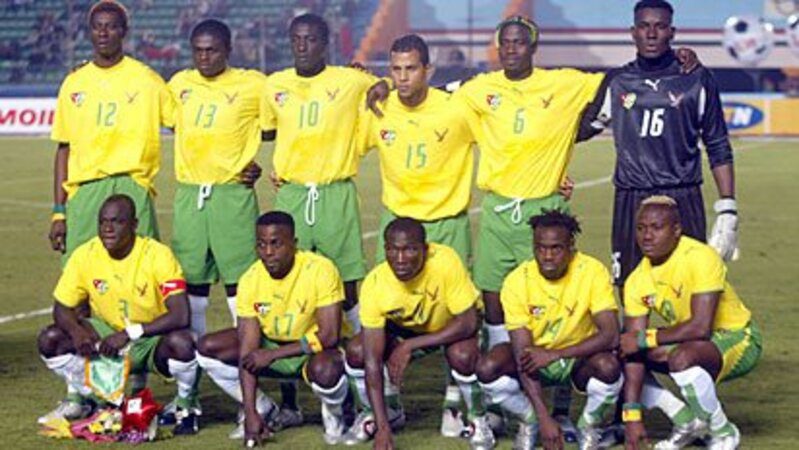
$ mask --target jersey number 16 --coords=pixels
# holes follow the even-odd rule
[[[665,112],[665,108],[657,108],[652,110],[646,109],[643,111],[643,115],[639,137],[656,137],[662,135],[664,124],[663,116]]]

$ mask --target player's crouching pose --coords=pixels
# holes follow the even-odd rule
[[[343,357],[337,347],[341,325],[341,308],[344,297],[343,284],[336,268],[330,260],[314,253],[297,250],[293,219],[286,213],[275,211],[260,216],[256,225],[256,250],[259,258],[239,280],[237,313],[238,317],[238,330],[232,328],[207,335],[200,340],[198,358],[200,364],[220,388],[243,405],[243,426],[231,433],[231,438],[244,438],[247,446],[258,444],[270,433],[264,420],[276,406],[257,388],[257,376],[294,379],[305,378],[321,401],[325,440],[329,445],[338,443],[344,432],[342,408],[348,387],[344,373]]]
[[[412,357],[427,354],[443,346],[448,364],[465,400],[471,432],[470,441],[473,449],[491,449],[496,442],[486,419],[481,390],[474,371],[478,358],[479,294],[469,278],[468,273],[456,252],[445,245],[427,243],[425,229],[418,220],[398,217],[387,226],[384,233],[386,262],[379,265],[368,274],[362,287],[360,317],[363,330],[347,346],[347,372],[356,386],[359,399],[364,408],[345,438],[345,444],[352,445],[374,438],[374,449],[393,449],[391,430],[393,416],[403,418],[397,397],[404,372]],[[383,364],[387,366],[389,380],[385,380]]]
[[[644,258],[625,283],[625,332],[621,337],[621,352],[625,359],[624,369],[626,378],[624,410],[626,449],[639,449],[646,435],[641,416],[641,409],[662,405],[661,397],[672,395],[657,383],[650,371],[667,372],[679,387],[688,405],[688,410],[675,398],[668,402],[680,414],[668,414],[675,422],[675,432],[669,440],[658,443],[657,449],[680,449],[709,429],[711,439],[708,448],[717,450],[736,449],[740,442],[740,431],[727,418],[717,397],[714,383],[740,377],[753,369],[761,355],[761,335],[751,318],[751,314],[726,280],[726,268],[719,255],[710,246],[683,235],[677,202],[668,196],[652,196],[643,201],[637,216],[636,237]],[[669,324],[666,328],[649,328],[649,315],[654,310]]]
[[[563,436],[559,425],[548,412],[542,396],[542,386],[572,383],[578,389],[585,392],[588,398],[578,423],[581,450],[598,448],[599,435],[598,428],[606,410],[614,404],[623,384],[620,365],[612,350],[618,345],[619,327],[610,275],[599,261],[575,250],[575,236],[581,231],[575,218],[556,209],[531,218],[534,259],[525,262],[507,276],[503,285],[500,297],[511,342],[496,345],[477,365],[478,378],[489,400],[499,405],[521,421],[514,449],[534,449],[539,427],[544,449],[563,449]]]
[[[126,195],[114,194],[103,203],[98,217],[98,236],[77,248],[67,264],[54,292],[55,302],[53,314],[55,323],[42,330],[38,339],[39,351],[47,367],[66,380],[80,395],[64,401],[50,416],[77,419],[92,412],[85,380],[85,359],[97,353],[112,357],[128,346],[132,373],[156,372],[166,377],[175,377],[178,390],[175,434],[193,434],[197,432],[196,399],[197,364],[193,339],[187,328],[189,324],[189,308],[185,293],[186,284],[179,265],[169,248],[150,238],[135,235],[137,224],[134,201]],[[75,308],[88,301],[91,309],[91,318],[79,318]]]

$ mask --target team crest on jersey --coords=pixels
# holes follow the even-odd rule
[[[81,106],[85,99],[85,93],[83,92],[77,92],[70,94],[70,98],[73,103],[74,104],[79,107]]]
[[[283,91],[281,92],[277,92],[274,97],[274,101],[276,102],[278,106],[282,107],[288,100],[289,96],[288,92]]]
[[[654,308],[656,303],[656,297],[654,294],[650,295],[649,295],[642,297],[642,302],[649,308]]]
[[[501,103],[501,96],[498,94],[490,94],[486,96],[486,101],[488,105],[492,110],[496,110],[500,105]]]
[[[385,144],[389,146],[393,144],[393,143],[396,139],[396,132],[393,130],[389,130],[383,129],[379,131],[380,138]]]
[[[179,97],[182,104],[184,104],[188,101],[192,91],[191,89],[183,89],[180,93]]]
[[[634,93],[627,93],[621,95],[622,105],[625,109],[631,109],[634,105],[637,99],[637,95]]]
[[[254,305],[254,309],[256,313],[257,313],[259,317],[265,317],[269,312],[271,308],[271,304],[261,302],[263,303],[255,303]]]
[[[529,310],[533,317],[537,319],[544,315],[546,311],[546,307],[542,306],[530,306]]]
[[[684,97],[684,93],[676,94],[672,91],[668,91],[668,95],[670,103],[671,106],[675,108],[679,107],[680,104]]]
[[[93,281],[93,285],[99,294],[105,294],[108,290],[108,285],[106,281],[101,279],[94,279]]]

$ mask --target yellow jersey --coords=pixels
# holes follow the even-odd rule
[[[256,318],[259,322],[263,334],[270,340],[281,342],[291,342],[299,340],[308,333],[314,333],[319,329],[316,320],[316,309],[344,301],[343,285],[337,269],[331,261],[320,255],[305,251],[297,251],[293,267],[283,279],[273,279],[259,259],[239,279],[237,302],[237,316],[244,318]]]
[[[666,262],[654,267],[645,256],[628,278],[624,285],[625,301],[625,314],[630,317],[647,316],[653,310],[670,325],[675,325],[691,320],[691,297],[696,294],[718,292],[720,295],[713,324],[713,330],[737,330],[745,327],[750,322],[751,314],[726,279],[727,269],[717,252],[709,246],[687,236],[682,236],[677,246]]]
[[[571,158],[582,110],[594,97],[604,75],[583,72],[572,69],[535,69],[530,77],[516,81],[507,79],[502,71],[481,74],[464,84],[454,95],[479,116],[478,129],[474,131],[481,151],[477,182],[478,188],[511,198],[540,198],[556,193]]]
[[[448,246],[428,242],[428,252],[423,271],[407,283],[397,279],[387,262],[381,263],[368,274],[363,283],[360,295],[360,318],[362,326],[368,328],[383,328],[387,320],[402,328],[418,333],[433,333],[445,328],[454,317],[473,307],[481,308],[479,292],[473,284],[465,267],[456,252]]]
[[[205,78],[196,70],[184,70],[173,76],[168,85],[174,99],[176,111],[174,119],[175,129],[175,172],[177,181],[192,184],[220,184],[237,182],[239,174],[254,158],[261,144],[260,111],[266,87],[266,76],[257,71],[234,68],[229,68],[215,78]]]
[[[367,110],[360,116],[359,131],[359,146],[362,153],[374,148],[378,148],[382,183],[382,200],[385,207],[397,216],[410,217],[423,221],[432,221],[462,213],[468,206],[470,198],[473,164],[472,137],[466,115],[450,101],[450,95],[431,87],[424,101],[418,106],[411,108],[404,105],[394,90],[382,107],[384,118],[379,118]]]
[[[169,247],[151,238],[137,236],[132,250],[123,260],[116,260],[109,255],[98,236],[78,247],[68,261],[54,291],[56,301],[72,309],[88,300],[92,316],[101,319],[118,331],[131,324],[147,324],[168,312],[165,302],[171,296],[185,291],[186,285],[181,268]]]
[[[504,312],[506,329],[511,330],[526,328],[531,332],[534,345],[550,349],[561,349],[575,345],[593,336],[597,331],[592,317],[603,311],[617,311],[610,274],[603,264],[593,257],[577,252],[570,263],[566,273],[560,280],[548,280],[541,275],[536,261],[532,259],[520,265],[506,277],[501,292],[501,302]]]
[[[322,72],[312,77],[300,77],[293,67],[271,75],[267,84],[265,101],[261,116],[263,130],[277,130],[273,164],[277,174],[281,179],[300,184],[310,183],[325,184],[353,177],[357,172],[358,157],[354,142],[361,99],[371,85],[377,81],[376,77],[356,69],[343,67],[327,66]]]
[[[100,68],[93,63],[89,63],[69,74],[60,86],[51,136],[51,140],[69,144],[68,177],[63,186],[70,197],[81,183],[120,174],[126,174],[148,190],[153,191],[153,180],[160,167],[160,124],[170,126],[174,112],[172,98],[166,85],[159,75],[144,64],[126,55],[119,63],[109,68]]]

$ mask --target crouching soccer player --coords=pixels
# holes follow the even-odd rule
[[[312,252],[298,251],[293,219],[286,213],[275,211],[261,215],[256,224],[256,250],[260,260],[255,262],[239,280],[237,312],[238,330],[232,328],[207,335],[200,340],[198,354],[199,363],[220,388],[243,405],[243,422],[229,437],[244,438],[246,444],[259,443],[270,433],[264,422],[276,406],[257,388],[257,376],[291,379],[305,378],[321,401],[325,441],[330,445],[338,443],[344,432],[342,406],[348,390],[342,355],[337,348],[341,323],[341,308],[344,297],[343,284],[337,270],[331,261]]]
[[[474,372],[478,358],[479,294],[469,278],[468,273],[456,252],[445,245],[427,243],[425,229],[418,220],[407,218],[398,218],[389,223],[384,232],[386,262],[379,265],[368,274],[362,287],[360,317],[363,331],[348,344],[346,355],[347,373],[354,382],[364,411],[360,413],[344,440],[350,446],[374,437],[374,449],[393,449],[391,426],[405,422],[398,400],[398,388],[401,384],[404,371],[413,356],[423,356],[443,346],[448,364],[466,402],[472,448],[487,449],[495,447],[494,437],[486,419],[481,390]],[[385,379],[383,367],[385,361],[389,380]]]
[[[197,432],[196,383],[198,374],[194,343],[189,330],[189,307],[185,293],[186,284],[179,265],[169,248],[151,238],[135,235],[137,224],[134,201],[126,195],[111,195],[102,205],[98,221],[98,236],[77,248],[68,262],[54,292],[55,302],[53,313],[55,324],[47,327],[39,334],[38,347],[45,364],[78,392],[78,396],[63,402],[45,418],[75,419],[87,416],[91,411],[88,389],[85,384],[86,358],[98,354],[113,356],[128,346],[132,374],[152,371],[176,380],[178,390],[175,434],[193,434]],[[91,311],[91,318],[79,318],[76,308],[88,301]]]
[[[499,344],[480,360],[477,366],[477,375],[489,401],[500,406],[520,420],[520,429],[514,445],[515,449],[534,449],[539,428],[543,446],[547,449],[563,447],[563,436],[559,425],[548,412],[542,396],[542,386],[571,383],[589,396],[578,423],[581,449],[597,449],[600,436],[598,427],[606,411],[614,405],[623,384],[620,365],[612,350],[619,344],[617,310],[609,272],[599,261],[576,250],[574,237],[581,231],[575,218],[557,210],[550,210],[531,218],[529,222],[533,229],[533,259],[526,261],[508,275],[503,284],[501,298],[511,342]]]
[[[675,424],[675,431],[668,440],[658,443],[657,449],[680,449],[709,430],[711,438],[708,448],[717,450],[738,448],[741,432],[727,418],[717,397],[715,383],[742,376],[753,369],[761,354],[761,335],[751,318],[751,314],[726,279],[726,267],[718,254],[712,247],[683,235],[678,205],[672,198],[665,196],[652,196],[643,201],[637,216],[636,237],[644,258],[625,283],[625,332],[621,337],[621,351],[625,359],[624,370],[627,381],[624,390],[624,412],[626,443],[627,449],[639,449],[646,435],[641,416],[641,408],[662,407]],[[688,407],[658,384],[650,371],[668,373],[679,387]],[[663,328],[649,328],[649,315],[654,310],[669,324]]]

